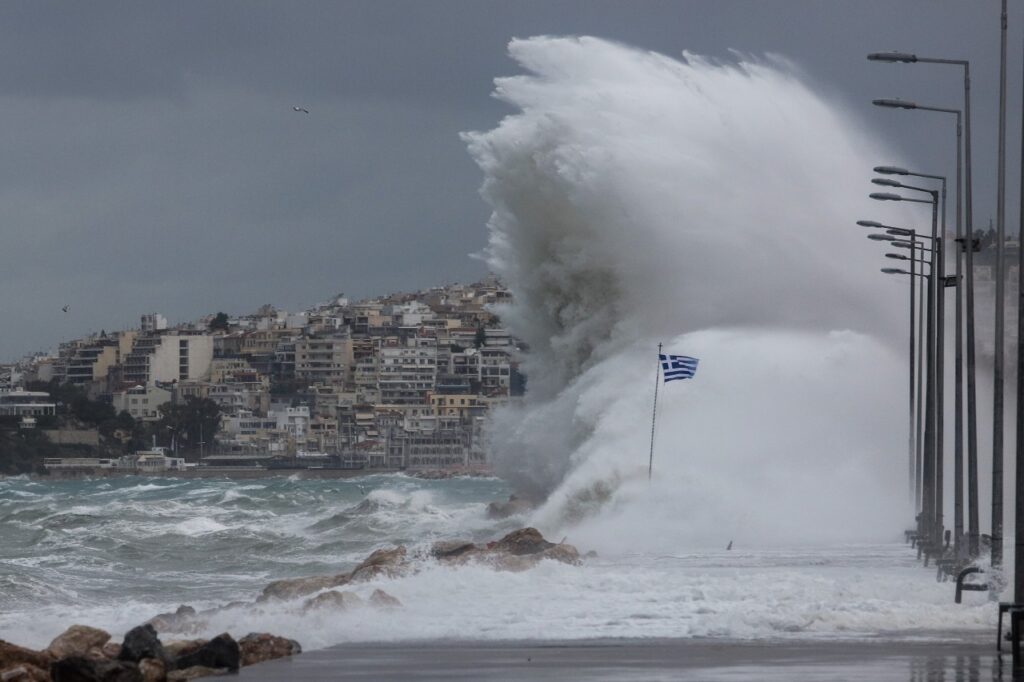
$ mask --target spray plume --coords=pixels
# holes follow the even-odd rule
[[[643,549],[647,543],[722,543],[733,537],[755,542],[877,537],[891,533],[905,515],[905,359],[900,341],[905,333],[907,281],[878,273],[881,255],[853,220],[877,215],[898,225],[928,218],[911,210],[881,207],[866,198],[870,168],[888,156],[837,108],[818,96],[782,61],[717,64],[687,53],[680,61],[593,38],[536,38],[512,41],[509,54],[529,73],[496,80],[496,96],[517,109],[493,130],[463,136],[485,177],[481,195],[493,207],[487,261],[514,293],[514,303],[500,312],[508,327],[529,346],[524,365],[529,387],[523,404],[495,415],[493,452],[497,469],[521,490],[548,497],[534,522],[552,529],[568,526],[573,537],[607,549]],[[702,358],[697,379],[665,386],[659,408],[654,484],[645,475],[657,341],[669,350]]]

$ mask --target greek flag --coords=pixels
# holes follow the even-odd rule
[[[688,356],[659,354],[659,359],[663,370],[664,382],[682,379],[694,378],[699,360]]]

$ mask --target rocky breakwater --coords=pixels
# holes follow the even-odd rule
[[[480,544],[465,540],[435,542],[426,554],[413,555],[403,546],[377,550],[351,571],[338,574],[279,580],[268,584],[256,601],[293,600],[308,596],[303,605],[304,610],[329,607],[347,609],[364,605],[364,600],[353,591],[338,589],[379,578],[396,578],[416,572],[423,564],[423,560],[429,558],[448,565],[462,565],[472,562],[488,565],[498,570],[524,571],[547,559],[578,566],[582,561],[577,549],[570,544],[549,542],[535,528],[524,528],[512,532],[496,541]],[[401,607],[401,601],[377,588],[369,598],[370,606],[390,608]]]
[[[209,640],[203,639],[161,642],[155,628],[148,623],[129,630],[120,645],[111,641],[111,635],[103,630],[83,625],[74,625],[56,638],[43,651],[35,651],[0,640],[0,682],[173,682],[234,672],[243,666],[301,653],[301,647],[296,641],[264,633],[252,633],[236,641],[227,632]]]

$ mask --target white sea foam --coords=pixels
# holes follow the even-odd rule
[[[173,526],[173,532],[190,536],[197,536],[226,530],[229,527],[208,517],[194,517],[181,522]]]

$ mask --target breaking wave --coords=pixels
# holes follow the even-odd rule
[[[512,332],[526,343],[527,396],[522,404],[495,417],[493,454],[499,471],[525,493],[551,497],[535,520],[550,530],[599,514],[587,537],[620,549],[721,542],[734,534],[754,542],[879,538],[905,520],[905,424],[902,337],[906,281],[880,275],[881,252],[853,222],[883,211],[866,199],[868,172],[881,159],[891,159],[835,104],[816,94],[790,64],[778,58],[721,64],[687,53],[679,60],[593,38],[540,38],[512,41],[509,53],[528,73],[496,80],[496,96],[516,109],[492,131],[465,134],[470,153],[484,173],[483,195],[493,208],[486,260],[511,288],[515,302],[500,312]],[[656,348],[661,340],[667,352],[700,357],[697,379],[666,386],[661,394],[653,486],[646,482]],[[913,212],[881,218],[902,225],[915,218]],[[601,500],[588,495],[605,487]]]

